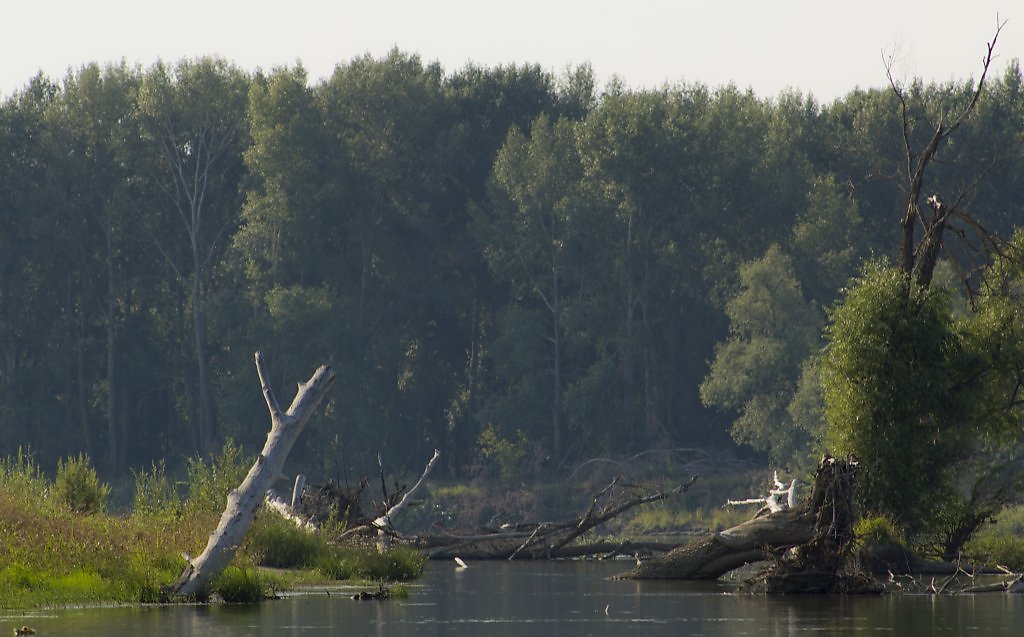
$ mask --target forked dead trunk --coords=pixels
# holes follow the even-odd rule
[[[329,366],[320,366],[308,381],[299,385],[296,395],[287,411],[282,412],[270,387],[261,352],[256,352],[255,361],[263,392],[271,417],[271,426],[265,445],[242,483],[228,494],[227,503],[217,528],[211,536],[205,550],[196,558],[192,559],[172,588],[172,594],[176,596],[201,598],[206,596],[213,581],[229,564],[251,525],[268,489],[280,477],[284,462],[298,436],[333,382],[335,374]]]

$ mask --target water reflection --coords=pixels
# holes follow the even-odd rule
[[[382,636],[476,635],[525,637],[603,635],[763,635],[782,637],[813,634],[834,635],[889,634],[907,636],[968,633],[978,635],[1018,634],[1024,618],[1024,596],[999,594],[967,596],[807,597],[769,597],[732,594],[727,583],[639,582],[608,579],[628,565],[596,562],[554,563],[475,563],[462,571],[447,563],[431,563],[424,579],[411,585],[408,600],[354,602],[341,592],[310,591],[253,608],[222,606],[74,609],[24,615],[10,613],[0,618],[3,631],[27,623],[41,635],[181,637],[207,635],[240,636],[313,637],[320,635],[371,635]]]

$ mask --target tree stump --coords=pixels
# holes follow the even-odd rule
[[[759,516],[727,530],[712,534],[673,549],[666,554],[641,562],[623,577],[634,579],[714,579],[749,563],[771,559],[776,561],[759,579],[764,581],[769,592],[830,592],[835,589],[837,577],[846,564],[853,537],[853,500],[857,463],[855,459],[840,460],[826,455],[819,464],[810,496],[797,507]]]

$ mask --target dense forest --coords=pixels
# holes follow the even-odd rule
[[[682,84],[638,91],[614,82],[599,90],[587,66],[554,75],[534,66],[466,67],[453,73],[397,49],[384,58],[362,57],[339,65],[329,79],[312,84],[301,66],[249,73],[215,57],[152,66],[86,65],[58,81],[39,75],[0,105],[0,457],[31,449],[45,467],[84,451],[106,476],[217,451],[227,438],[255,450],[268,426],[252,354],[262,349],[281,395],[323,362],[333,364],[338,376],[327,402],[300,439],[294,455],[313,475],[374,474],[380,452],[392,466],[417,471],[437,447],[447,477],[556,475],[593,456],[623,457],[656,447],[734,449],[782,466],[798,466],[823,437],[824,401],[814,361],[825,343],[829,314],[853,277],[870,275],[864,264],[898,260],[908,167],[905,148],[923,146],[943,113],[960,111],[977,84],[971,79],[936,85],[910,82],[902,90],[856,90],[828,105],[794,91],[767,98],[737,88]],[[1014,61],[991,75],[976,107],[930,163],[923,192],[966,193],[960,204],[990,232],[1008,237],[1023,218],[1024,158],[1018,151],[1024,113],[1024,77]],[[940,264],[934,277],[959,298],[977,274]]]

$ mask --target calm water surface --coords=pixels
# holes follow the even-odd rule
[[[716,583],[617,581],[608,577],[629,568],[626,562],[498,562],[472,563],[468,569],[458,570],[448,562],[429,564],[425,577],[409,586],[409,599],[380,602],[356,602],[346,597],[352,591],[307,591],[255,607],[214,606],[68,609],[24,615],[0,615],[0,631],[28,623],[39,635],[182,637],[193,635],[303,637],[326,635],[426,636],[431,635],[543,636],[628,635],[728,636],[739,635],[1019,635],[1024,634],[1024,596],[995,593],[957,596],[815,597],[768,597],[731,594],[729,585]]]

